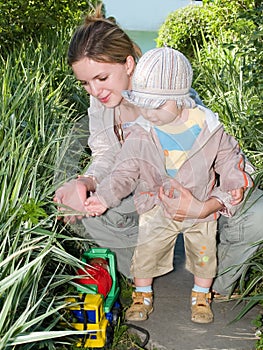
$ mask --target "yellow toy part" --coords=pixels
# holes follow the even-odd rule
[[[80,294],[78,298],[68,298],[65,300],[73,305],[68,307],[72,315],[72,319],[71,326],[78,331],[87,330],[89,334],[85,334],[81,340],[80,338],[76,345],[77,347],[94,348],[100,348],[104,347],[106,343],[108,343],[109,332],[108,328],[110,327],[109,322],[106,318],[103,306],[103,297],[99,294]]]

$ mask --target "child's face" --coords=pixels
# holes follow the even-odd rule
[[[152,109],[140,108],[140,111],[143,117],[152,123],[152,124],[162,126],[160,125],[170,124],[177,119],[179,112],[175,102],[173,101],[167,101],[166,103],[157,109]]]

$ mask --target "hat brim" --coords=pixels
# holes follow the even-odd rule
[[[167,102],[167,100],[165,99],[160,99],[156,98],[156,99],[143,96],[139,93],[132,90],[124,90],[123,92],[122,90],[122,95],[126,101],[127,100],[130,103],[139,107],[144,108],[150,109],[154,109],[158,108]]]

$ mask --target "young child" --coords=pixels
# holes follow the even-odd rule
[[[140,219],[138,243],[134,253],[131,270],[134,277],[135,290],[133,294],[133,303],[126,313],[126,320],[144,321],[153,310],[152,282],[154,277],[165,274],[173,269],[173,258],[175,242],[180,231],[184,236],[186,259],[186,267],[194,276],[194,286],[192,290],[191,321],[199,323],[208,323],[213,321],[213,314],[210,307],[210,288],[216,272],[216,235],[218,212],[202,219],[202,212],[199,219],[178,222],[165,216],[158,194],[160,187],[168,191],[170,196],[176,198],[177,194],[170,186],[170,179],[173,178],[190,190],[198,200],[205,201],[212,197],[218,198],[224,215],[231,215],[228,209],[229,203],[236,205],[242,201],[244,189],[252,186],[252,180],[244,171],[244,160],[236,140],[232,137],[226,134],[216,114],[204,107],[196,105],[189,95],[192,82],[192,68],[186,57],[181,53],[173,49],[167,47],[150,50],[141,57],[134,72],[131,91],[124,91],[123,95],[127,102],[140,107],[141,115],[135,122],[123,125],[125,140],[117,160],[111,174],[98,185],[95,194],[86,200],[86,208],[88,215],[100,215],[111,207],[117,206],[122,199],[134,191],[134,200]],[[218,197],[216,183],[217,173],[220,177],[220,188],[225,194],[224,199]]]

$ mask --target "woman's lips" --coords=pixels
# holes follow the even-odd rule
[[[105,96],[107,97],[99,98],[100,102],[105,104],[106,103],[109,101],[110,95],[109,93],[109,95]]]

